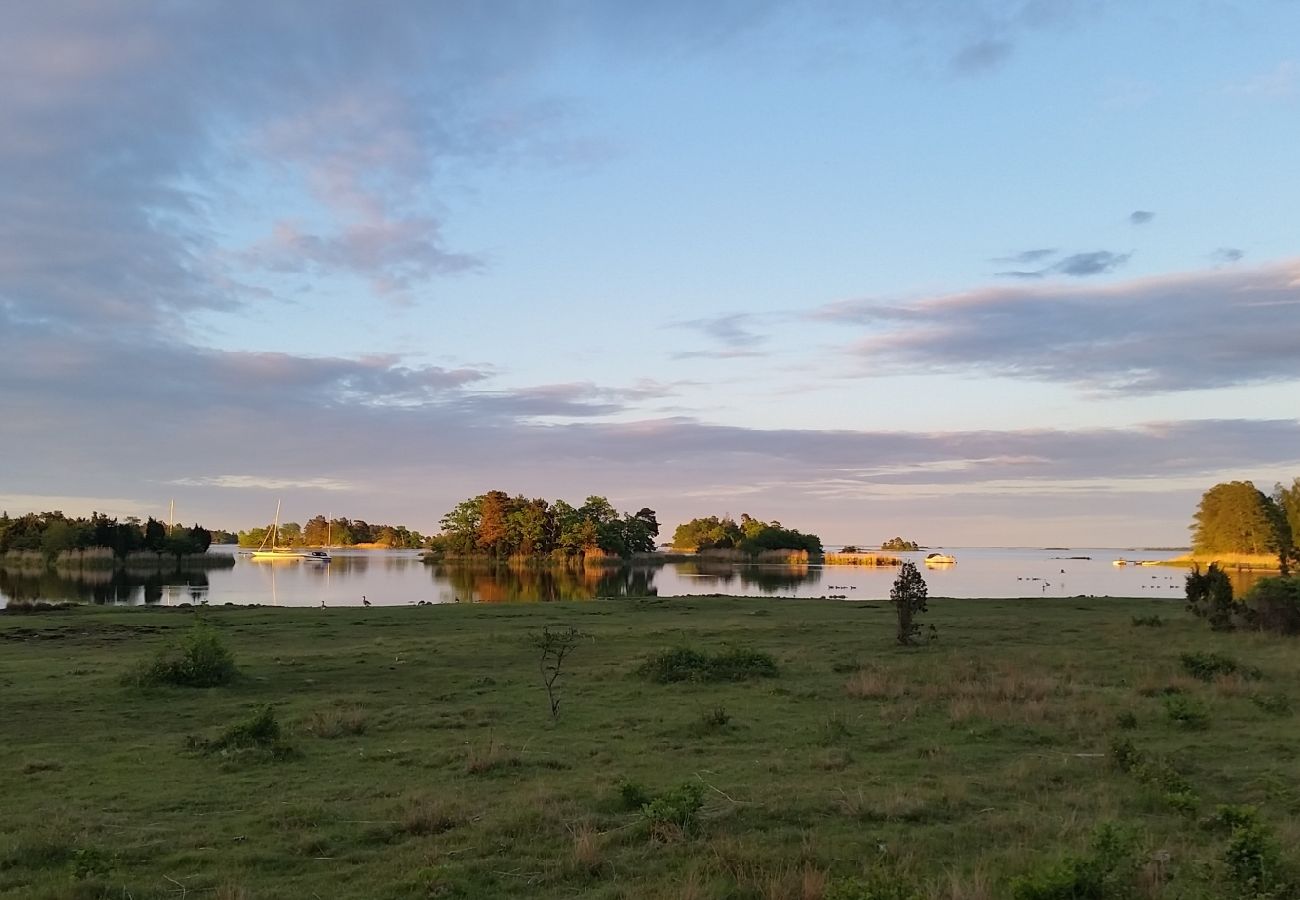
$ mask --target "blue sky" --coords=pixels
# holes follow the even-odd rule
[[[1223,478],[1251,478],[1264,487],[1300,474],[1300,261],[1294,157],[1300,142],[1300,5],[1287,0],[1121,3],[1061,0],[574,3],[392,3],[377,13],[349,2],[192,5],[60,2],[0,13],[0,506],[14,512],[57,505],[70,512],[159,513],[174,496],[186,517],[233,528],[258,523],[281,496],[292,518],[326,511],[429,529],[455,501],[491,488],[574,500],[600,492],[622,507],[654,506],[669,525],[696,515],[744,511],[855,543],[902,533],[935,544],[1180,543],[1200,491]]]

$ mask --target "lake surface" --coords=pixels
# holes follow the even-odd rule
[[[261,562],[239,557],[234,567],[197,572],[0,572],[0,606],[11,599],[127,604],[233,603],[290,606],[360,606],[363,596],[376,605],[402,605],[419,603],[526,601],[713,594],[803,597],[842,596],[851,599],[885,599],[898,570],[840,566],[739,565],[699,562],[617,568],[522,568],[423,564],[416,551],[334,551],[333,562],[326,565],[297,561]],[[947,548],[957,559],[955,566],[920,567],[932,597],[1064,597],[1080,595],[1183,598],[1185,569],[1165,567],[1113,566],[1113,559],[1169,559],[1179,552],[1103,549]],[[1241,592],[1259,573],[1233,573],[1234,587]],[[925,552],[895,554],[921,563]],[[235,553],[234,547],[218,547],[210,552]]]

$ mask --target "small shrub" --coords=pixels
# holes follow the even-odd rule
[[[207,754],[228,754],[240,751],[253,751],[265,753],[276,759],[292,758],[296,751],[284,741],[281,727],[270,704],[257,708],[250,718],[228,728],[218,737],[212,740],[190,739],[191,748]]]
[[[1253,585],[1243,598],[1243,605],[1249,610],[1251,623],[1258,629],[1291,635],[1300,634],[1300,576],[1262,578]]]
[[[1158,615],[1152,615],[1150,616],[1136,616],[1132,617],[1132,625],[1135,627],[1161,627],[1165,624],[1163,619]]]
[[[1135,713],[1131,711],[1125,711],[1118,714],[1116,718],[1116,726],[1125,730],[1135,730],[1138,726],[1138,721]]]
[[[152,661],[145,663],[128,673],[124,680],[128,684],[143,686],[169,685],[191,687],[210,687],[229,684],[238,674],[233,655],[216,630],[205,622],[197,622],[179,642],[163,647]]]
[[[1135,772],[1145,759],[1145,755],[1134,744],[1129,738],[1116,738],[1111,740],[1110,751],[1111,760],[1116,768],[1125,773]]]
[[[1292,704],[1290,699],[1286,694],[1277,693],[1273,694],[1257,694],[1252,696],[1251,700],[1260,710],[1271,715],[1280,716],[1290,715],[1292,711]]]
[[[1204,574],[1197,565],[1186,577],[1186,596],[1188,609],[1199,617],[1206,618],[1214,631],[1227,631],[1234,629],[1240,609],[1234,601],[1232,586],[1227,574],[1215,563],[1211,563]]]
[[[617,788],[621,808],[626,811],[640,810],[644,806],[650,802],[652,798],[644,786],[638,783],[625,778],[618,781]]]
[[[1229,831],[1229,838],[1223,856],[1226,879],[1240,898],[1272,898],[1280,896],[1279,890],[1282,885],[1282,857],[1279,845],[1268,826],[1259,821],[1257,811],[1249,806],[1227,806],[1217,810],[1211,822]]]
[[[891,602],[895,605],[897,621],[897,642],[905,646],[914,644],[921,629],[915,621],[916,614],[927,612],[928,587],[913,562],[902,562],[898,575],[890,591]]]
[[[1223,676],[1238,674],[1247,679],[1257,679],[1261,677],[1259,670],[1242,666],[1230,657],[1212,652],[1182,653],[1180,657],[1184,669],[1188,674],[1202,681],[1209,682]]]
[[[1166,712],[1170,720],[1186,730],[1204,730],[1209,726],[1210,718],[1208,711],[1202,703],[1190,697],[1179,694],[1165,696],[1163,700]]]
[[[674,789],[655,797],[641,808],[642,816],[650,825],[652,836],[661,839],[667,839],[694,834],[698,830],[700,810],[703,806],[704,786],[697,782],[685,782]]]
[[[701,652],[688,647],[681,647],[673,650],[662,651],[651,656],[638,670],[643,676],[656,683],[670,683],[686,681],[712,682],[721,681],[739,681],[762,677],[777,677],[778,671],[774,659],[768,654],[758,651],[735,648],[712,654]]]
[[[831,881],[822,896],[822,900],[920,900],[924,896],[902,877],[890,874],[877,874],[867,878],[842,878]]]
[[[555,685],[561,675],[564,662],[585,635],[575,627],[552,631],[550,626],[544,626],[541,632],[530,635],[530,641],[539,652],[539,668],[548,700],[550,713],[553,720],[557,718],[560,699],[555,692]]]
[[[1131,830],[1112,824],[1103,824],[1094,831],[1088,854],[1067,858],[1012,880],[1011,889],[1014,900],[1084,900],[1131,896],[1139,865],[1136,853],[1136,836]]]

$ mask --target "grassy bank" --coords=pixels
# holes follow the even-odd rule
[[[1087,848],[1099,823],[1117,823],[1132,843],[1115,879],[1138,886],[1137,896],[1204,899],[1236,896],[1229,835],[1209,822],[1218,804],[1253,804],[1285,848],[1300,845],[1300,658],[1295,641],[1254,634],[1215,634],[1173,602],[1146,600],[930,601],[939,641],[909,651],[893,645],[892,610],[880,603],[686,598],[588,603],[309,610],[223,607],[204,611],[235,655],[242,674],[231,686],[205,689],[123,687],[122,672],[192,626],[194,610],[86,608],[0,617],[0,713],[8,726],[0,750],[0,897],[464,898],[943,898],[959,900],[1072,894],[1013,894],[1012,879],[1064,877],[1097,855]],[[552,721],[530,636],[546,625],[583,631],[556,684],[560,718]],[[1214,652],[1240,660],[1246,671],[1197,680],[1180,656]],[[254,715],[269,703],[284,734],[259,744],[270,729]]]
[[[51,569],[72,571],[121,569],[148,570],[185,568],[193,570],[230,568],[235,565],[234,555],[223,553],[177,554],[145,552],[132,553],[123,558],[116,557],[110,548],[91,548],[84,550],[70,550],[61,552],[52,558],[41,551],[11,551],[0,555],[0,567],[20,571]]]
[[[1266,571],[1278,571],[1278,559],[1276,554],[1252,554],[1225,552],[1219,553],[1187,554],[1157,563],[1166,566],[1191,567],[1196,565],[1207,566],[1211,563],[1216,563],[1223,567],[1254,569]]]

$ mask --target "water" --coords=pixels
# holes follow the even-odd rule
[[[722,594],[800,597],[843,596],[853,600],[885,598],[898,570],[835,566],[734,565],[691,561],[652,567],[596,568],[526,568],[425,565],[415,551],[335,551],[333,563],[325,565],[297,561],[257,562],[240,557],[233,568],[193,572],[114,572],[108,571],[24,573],[0,571],[0,605],[11,599],[129,604],[229,603],[292,606],[357,606],[364,597],[377,606],[419,603],[526,601],[655,595]],[[1167,567],[1112,566],[1113,559],[1169,559],[1178,552],[1089,549],[948,548],[958,558],[955,566],[920,567],[933,597],[1062,597],[1082,595],[1182,599],[1185,570]],[[1234,587],[1241,593],[1259,574],[1233,572]],[[925,552],[895,554],[921,563]],[[219,547],[211,552],[233,553],[235,548]]]

